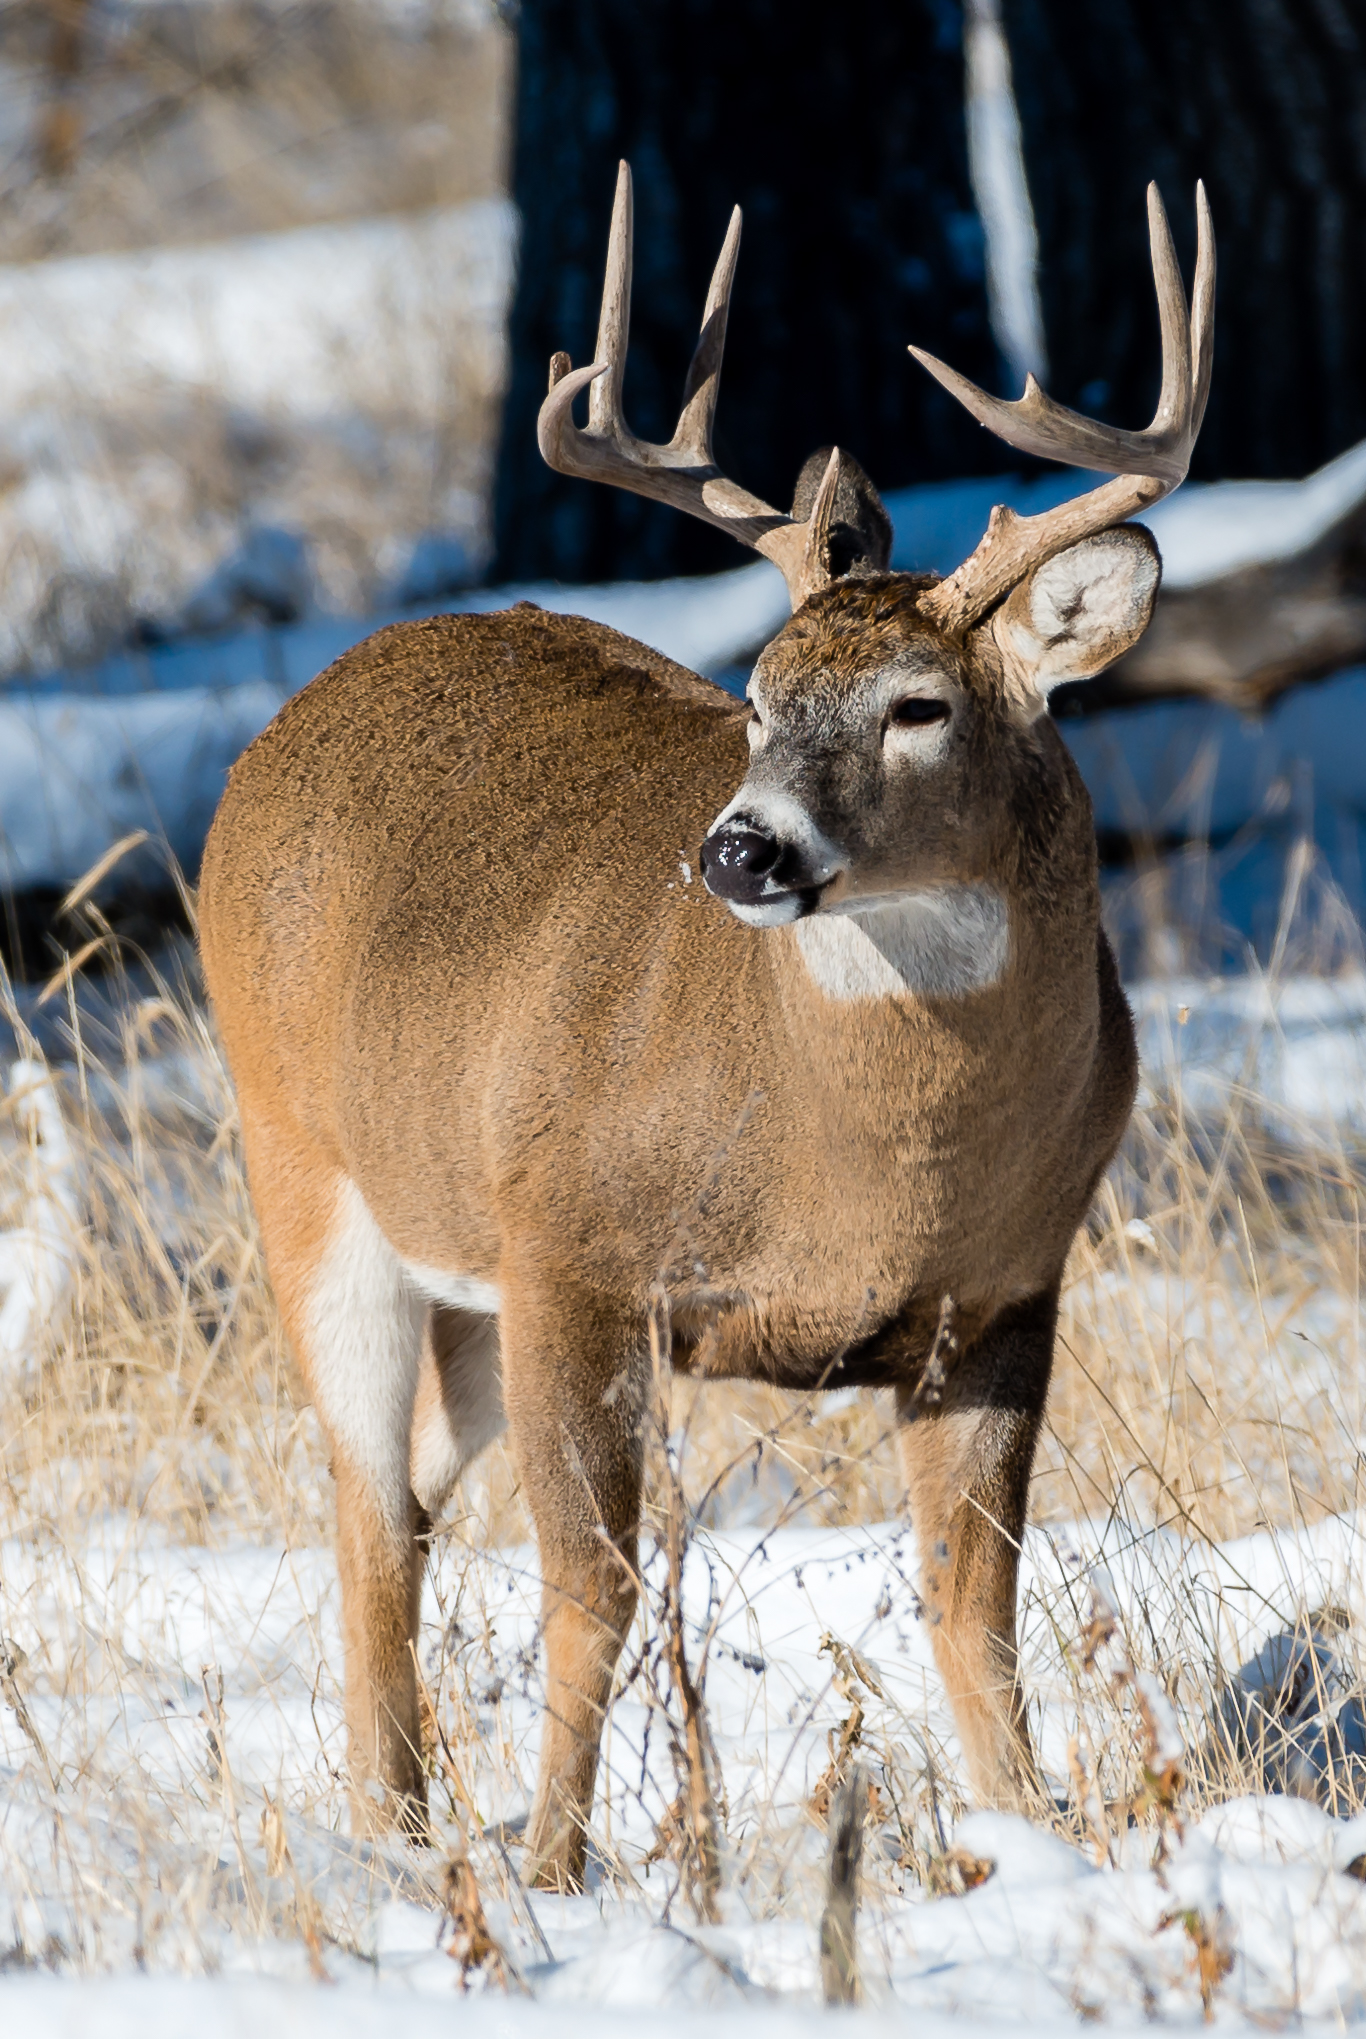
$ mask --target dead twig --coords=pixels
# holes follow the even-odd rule
[[[26,1661],[26,1655],[12,1639],[0,1636],[0,1692],[13,1711],[20,1728],[35,1750],[43,1767],[53,1794],[59,1790],[59,1777],[46,1749],[45,1744],[31,1716],[17,1681],[17,1674]]]
[[[856,1765],[839,1789],[832,1804],[826,1900],[820,1927],[820,1954],[823,1997],[827,2005],[854,2006],[862,2000],[857,1958],[856,1923],[867,1790],[862,1770]]]
[[[917,1408],[937,1408],[942,1403],[950,1362],[958,1355],[959,1342],[954,1332],[955,1305],[951,1294],[946,1293],[942,1298],[936,1332],[924,1369],[912,1395],[912,1405]]]
[[[827,1631],[821,1637],[817,1654],[831,1657],[833,1667],[832,1683],[837,1693],[849,1703],[850,1711],[837,1733],[832,1729],[829,1734],[830,1762],[807,1802],[816,1818],[828,1819],[836,1795],[847,1779],[852,1755],[861,1745],[865,1713],[860,1686],[879,1698],[884,1696],[877,1675],[859,1653]]]
[[[450,1853],[442,1871],[441,1888],[447,1919],[442,1929],[446,1954],[459,1964],[461,1989],[468,1989],[470,1974],[483,1971],[490,1983],[506,1992],[512,1987],[525,1990],[505,1951],[489,1929],[476,1874],[464,1850]]]
[[[683,1785],[676,1809],[684,1813],[682,1828],[675,1826],[682,1848],[682,1867],[699,1920],[716,1923],[721,1879],[719,1826],[712,1782],[713,1761],[702,1693],[689,1664],[684,1631],[683,1572],[688,1539],[686,1500],[668,1433],[666,1371],[670,1363],[671,1335],[667,1293],[660,1287],[651,1301],[648,1323],[652,1378],[652,1408],[659,1441],[664,1501],[664,1543],[667,1571],[661,1618],[670,1683],[682,1723],[670,1723]]]

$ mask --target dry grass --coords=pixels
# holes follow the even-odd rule
[[[8,1437],[3,1470],[6,1529],[37,1533],[106,1508],[127,1509],[187,1542],[272,1528],[291,1540],[326,1536],[326,1502],[319,1480],[321,1454],[311,1416],[290,1394],[287,1362],[267,1285],[235,1140],[232,1101],[201,1009],[164,982],[128,1002],[106,1056],[80,1050],[62,1088],[89,1224],[80,1244],[73,1309],[44,1358],[40,1383]],[[8,1216],[13,1220],[23,1145],[11,1132]]]
[[[0,262],[187,243],[365,215],[425,209],[498,194],[505,188],[513,35],[492,0],[424,0],[394,6],[363,0],[103,0],[5,0],[0,7],[0,75],[5,87],[0,129]],[[57,27],[65,17],[77,29],[64,48]],[[52,148],[54,115],[61,114],[62,146]]]
[[[297,1553],[328,1541],[331,1511],[325,1449],[312,1412],[301,1401],[269,1293],[238,1152],[231,1092],[186,957],[129,981],[111,1032],[86,1040],[81,1007],[65,986],[76,1055],[59,1079],[87,1216],[72,1314],[48,1333],[37,1389],[10,1407],[0,1482],[0,1541],[11,1551],[71,1553],[86,1523],[120,1520],[134,1567],[139,1543],[284,1545]],[[1063,1309],[1059,1361],[1030,1513],[1042,1525],[1107,1519],[1219,1540],[1262,1526],[1293,1528],[1357,1506],[1361,1423],[1359,1272],[1362,1157],[1343,1143],[1298,1144],[1272,1135],[1256,1098],[1233,1094],[1222,1116],[1193,1121],[1171,1094],[1145,1104],[1072,1258]],[[888,1521],[900,1502],[889,1409],[877,1395],[801,1399],[770,1390],[675,1384],[665,1434],[694,1518],[714,1526]],[[378,1892],[408,1889],[435,1903],[436,1883],[396,1855],[346,1856],[347,1904],[320,1908],[309,1879],[337,1873],[290,1821],[338,1823],[340,1797],[251,1808],[240,1871],[227,1890],[182,1807],[181,1827],[94,1764],[84,1784],[62,1783],[74,1850],[98,1857],[113,1802],[159,1877],[205,1875],[202,1903],[166,1911],[161,1952],[188,1965],[212,1964],[224,1924],[336,1948],[354,1944]],[[1088,1846],[1110,1847],[1124,1824],[1105,1809],[1142,1796],[1158,1835],[1171,1810],[1143,1784],[1153,1751],[1134,1697],[1153,1668],[1189,1723],[1187,1808],[1266,1784],[1259,1760],[1245,1752],[1197,1761],[1219,1700],[1220,1640],[1192,1615],[1169,1659],[1153,1638],[1127,1637],[1124,1673],[1082,1646],[1098,1618],[1079,1576],[1039,1602],[1030,1666],[1047,1661],[1084,1725],[1075,1753],[1073,1833]],[[854,1719],[872,1700],[834,1639],[831,1674],[851,1731],[833,1746],[825,1803],[860,1748],[879,1783],[869,1887],[889,1898],[908,1878],[950,1890],[963,1865],[939,1864],[943,1832],[961,1803],[930,1742]],[[458,1827],[476,1802],[512,1803],[525,1783],[501,1703],[483,1689],[496,1656],[486,1610],[484,1632],[430,1662],[436,1795]],[[783,1827],[750,1808],[738,1826],[722,1798],[729,1868],[759,1913],[796,1904],[818,1919],[824,1844],[818,1815]],[[529,1525],[509,1453],[495,1446],[466,1486],[445,1549],[477,1556],[527,1541]],[[64,1703],[88,1707],[135,1675],[88,1648],[66,1651],[60,1675]],[[633,1690],[669,1718],[668,1664],[645,1627]],[[9,1221],[25,1158],[12,1120],[0,1112],[0,1226]],[[472,1859],[513,1920],[520,1915],[502,1844],[478,1842]],[[638,1888],[641,1868],[603,1832],[598,1855],[623,1889]],[[99,1965],[118,1950],[96,1919],[78,1957]],[[652,1481],[651,1521],[666,1529],[670,1479]],[[202,1788],[221,1821],[232,1780]]]

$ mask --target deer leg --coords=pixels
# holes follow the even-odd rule
[[[297,1360],[330,1445],[337,1503],[337,1551],[342,1600],[348,1745],[354,1824],[359,1832],[394,1821],[415,1840],[428,1835],[414,1656],[423,1555],[409,1473],[412,1415],[425,1311],[354,1184],[300,1135],[251,1113],[244,1104],[243,1121],[248,1163],[272,1281]]]
[[[414,1411],[411,1456],[411,1485],[423,1512],[430,1521],[439,1516],[463,1471],[505,1428],[497,1317],[440,1306],[431,1310],[424,1338]]]
[[[1024,1529],[1029,1480],[1051,1369],[1057,1298],[1055,1291],[1004,1311],[950,1369],[939,1405],[917,1407],[911,1388],[898,1395],[899,1441],[936,1660],[952,1705],[974,1794],[984,1806],[1013,1810],[1030,1809],[1041,1793],[1025,1718],[1017,1661],[1016,1606],[1020,1544]]]
[[[514,1448],[536,1526],[542,1573],[542,1615],[546,1662],[546,1697],[537,1788],[526,1836],[528,1881],[547,1888],[581,1889],[602,1732],[615,1668],[636,1606],[637,1539],[641,1481],[640,1399],[629,1367],[630,1331],[599,1297],[567,1283],[553,1295],[505,1283],[503,1314],[504,1392]]]

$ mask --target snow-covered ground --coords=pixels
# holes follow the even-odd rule
[[[1280,981],[1253,974],[1228,978],[1192,977],[1140,981],[1127,987],[1137,1024],[1146,1095],[1179,1091],[1191,1112],[1217,1114],[1234,1099],[1252,1100],[1283,1137],[1313,1139],[1334,1125],[1357,1135],[1366,1130],[1366,976],[1356,972],[1334,977],[1293,976]]]
[[[306,227],[208,245],[0,266],[0,672],[47,668],[100,653],[140,622],[159,632],[222,628],[235,617],[220,588],[224,568],[262,531],[288,534],[301,555],[282,613],[366,606],[403,592],[417,540],[440,536],[448,574],[468,579],[487,551],[487,491],[515,243],[515,213],[507,201],[484,200],[425,214]],[[277,613],[280,590],[240,590],[239,613]]]
[[[682,2025],[702,2011],[764,2010],[775,2027],[816,2004],[823,1834],[808,1805],[855,1696],[864,1708],[861,1760],[880,1797],[869,1840],[859,1951],[865,2003],[1038,2029],[1090,2018],[1198,2022],[1200,1944],[1219,1950],[1214,1995],[1222,2021],[1353,2020],[1366,2016],[1366,1889],[1345,1871],[1366,1853],[1366,1819],[1338,1819],[1300,1798],[1246,1797],[1167,1829],[1101,1820],[1086,1849],[1021,1820],[960,1810],[952,1734],[919,1612],[907,1531],[895,1524],[835,1530],[739,1528],[701,1536],[690,1554],[685,1594],[691,1647],[702,1660],[726,1823],[722,1923],[699,1928],[668,1861],[644,1861],[676,1788],[664,1720],[639,1681],[621,1692],[608,1725],[591,1891],[580,1899],[525,1895],[507,1876],[517,1844],[479,1834],[525,1811],[541,1713],[534,1556],[444,1542],[425,1594],[421,1660],[450,1747],[433,1795],[447,1823],[460,1796],[492,1929],[513,1977],[504,2031],[538,2031],[582,2013],[644,2011]],[[348,1840],[341,1787],[338,1608],[332,1556],[318,1548],[176,1548],[121,1516],[61,1536],[14,1535],[0,1549],[0,1612],[26,1712],[0,1706],[0,1940],[10,1963],[110,1973],[215,1974],[234,1985],[217,1997],[129,1983],[110,1996],[1,1982],[7,2031],[44,2030],[94,2004],[100,2032],[138,2017],[220,2020],[373,2025],[461,1988],[438,1888],[443,1855]],[[1326,1606],[1362,1619],[1362,1521],[1333,1518],[1309,1532],[1255,1535],[1218,1549],[1113,1523],[1031,1531],[1025,1555],[1025,1663],[1046,1768],[1064,1795],[1078,1746],[1088,1768],[1140,1731],[1132,1705],[1078,1665],[1095,1584],[1119,1612],[1134,1660],[1160,1663],[1190,1751],[1205,1743],[1222,1687],[1264,1645]],[[932,1897],[917,1878],[949,1845],[989,1873],[965,1895]]]
[[[435,412],[451,362],[451,319],[467,345],[478,345],[485,326],[503,315],[515,245],[515,211],[505,200],[487,200],[421,215],[304,227],[229,242],[57,259],[38,264],[0,265],[0,417],[12,419],[94,405],[114,408],[157,386],[211,390],[242,409],[285,407],[303,417],[353,408],[383,413],[410,403]]]
[[[224,1527],[235,1462],[191,1417],[199,1387],[183,1390],[119,1509],[101,1501],[101,1436],[135,1424],[156,1360],[141,1348],[126,1363],[134,1382],[85,1457],[24,1453],[24,1430],[53,1418],[12,1394],[0,1540],[0,1967],[0,2026],[6,2033],[371,2032],[402,2018],[417,2034],[453,2012],[493,2039],[529,2039],[650,2018],[674,2031],[739,2016],[794,2035],[817,2019],[826,1837],[817,1804],[842,1727],[862,1708],[859,1759],[875,1792],[858,1933],[865,2025],[1054,2033],[1083,2022],[1200,2024],[1206,1995],[1217,2022],[1243,2029],[1366,2021],[1366,1820],[1293,1794],[1340,1783],[1352,1805],[1366,1797],[1366,1719],[1355,1640],[1366,1621],[1366,1514],[1350,1513],[1364,1327],[1359,1294],[1291,1244],[1264,1286],[1198,1272],[1227,1248],[1198,1238],[1188,1269],[1159,1250],[1180,1221],[1150,1204],[1152,1219],[1118,1220],[1129,1256],[1075,1281],[1066,1338],[1082,1324],[1134,1393],[1167,1403],[1169,1419],[1210,1378],[1233,1421],[1266,1377],[1294,1515],[1311,1523],[1211,1543],[1126,1507],[1089,1520],[1048,1519],[1027,1532],[1022,1595],[1025,1685],[1050,1788],[1089,1818],[1031,1824],[966,1809],[952,1728],[920,1610],[912,1539],[901,1521],[817,1527],[792,1516],[781,1450],[756,1454],[739,1422],[726,1447],[743,1455],[689,1552],[685,1597],[689,1650],[704,1679],[725,1835],[719,1923],[699,1925],[670,1854],[648,1861],[677,1788],[658,1647],[659,1562],[608,1727],[588,1894],[560,1899],[519,1890],[517,1832],[534,1776],[542,1703],[535,1553],[488,1533],[478,1476],[427,1577],[419,1657],[440,1734],[432,1792],[442,1845],[427,1852],[351,1839],[342,1777],[341,1644],[323,1459],[309,1413],[242,1404],[302,1532]],[[1275,1136],[1321,1155],[1366,1123],[1366,978],[1152,982],[1134,987],[1148,1092],[1219,1124],[1247,1097]],[[1171,1713],[1191,1782],[1173,1821],[1125,1821],[1146,1736],[1138,1694]],[[449,1847],[467,1844],[509,1984],[462,1973],[442,1886]],[[224,1118],[209,1063],[172,1044],[135,1072],[143,1111],[187,1098],[210,1125]],[[217,1248],[152,1187],[139,1192],[176,1275]],[[163,1482],[203,1493],[202,1544],[158,1506]],[[1113,1607],[1119,1632],[1087,1669],[1085,1642]],[[1144,1456],[1120,1410],[1111,1446],[1130,1467]],[[99,1104],[133,1073],[82,1074]],[[1334,1514],[1322,1514],[1318,1446],[1332,1462]]]

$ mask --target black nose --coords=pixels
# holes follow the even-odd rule
[[[783,846],[774,836],[749,826],[724,826],[706,838],[701,847],[700,859],[704,881],[709,891],[723,899],[752,904],[761,896],[765,880],[774,873],[782,856]]]

